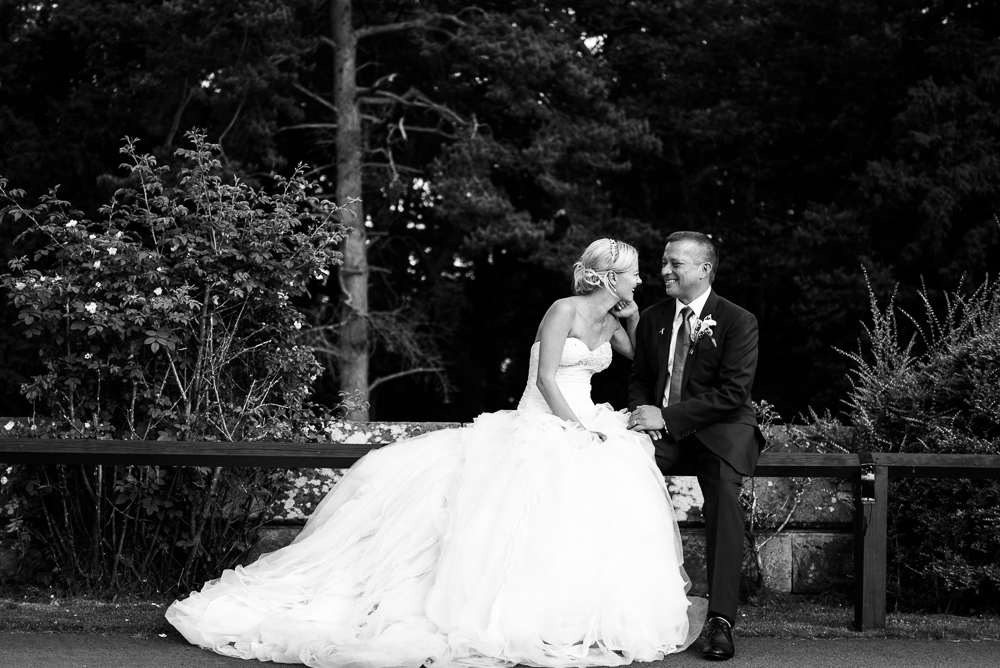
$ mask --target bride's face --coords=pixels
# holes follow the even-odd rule
[[[635,263],[624,272],[616,272],[617,281],[615,286],[615,290],[620,299],[626,302],[630,302],[634,301],[634,291],[637,286],[641,285],[642,281],[639,275],[638,263]]]

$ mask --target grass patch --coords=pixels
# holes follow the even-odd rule
[[[0,632],[34,632],[88,634],[94,633],[130,637],[152,637],[174,631],[164,618],[164,612],[169,602],[143,600],[111,602],[83,597],[65,598],[52,598],[47,602],[0,598]]]
[[[854,604],[847,604],[794,600],[770,600],[754,605],[743,605],[740,609],[740,619],[737,625],[738,634],[745,637],[768,637],[793,639],[852,638],[919,639],[938,640],[1000,640],[1000,615],[963,616],[942,614],[887,613],[885,629],[860,632],[854,630]]]
[[[871,638],[949,640],[1000,640],[1000,615],[966,616],[935,614],[888,614],[886,629],[859,633],[853,630],[853,609],[852,605],[794,599],[790,600],[768,600],[757,604],[741,606],[737,634],[743,637],[765,637],[795,639]],[[132,600],[112,602],[84,597],[58,598],[51,595],[48,600],[38,596],[21,599],[0,598],[0,632],[89,633],[133,637],[151,637],[175,632],[162,616],[171,601]]]

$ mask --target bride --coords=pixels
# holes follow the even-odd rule
[[[467,427],[433,432],[375,450],[358,461],[321,503],[293,543],[250,564],[230,570],[167,610],[166,617],[190,642],[228,656],[321,667],[370,668],[504,665],[563,666],[620,665],[636,661],[655,661],[687,647],[698,635],[705,612],[704,599],[688,598],[678,527],[649,436],[626,430],[627,415],[590,400],[590,376],[610,366],[613,349],[631,358],[638,313],[632,294],[639,283],[637,251],[626,243],[601,238],[589,246],[574,267],[573,296],[556,301],[544,316],[531,349],[528,382],[517,410],[483,414]]]

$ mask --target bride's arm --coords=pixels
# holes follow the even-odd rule
[[[553,414],[565,420],[581,424],[579,419],[566,401],[556,381],[555,376],[575,314],[575,310],[571,303],[565,300],[559,300],[552,305],[543,318],[540,328],[540,341],[539,358],[536,382],[538,388]]]
[[[630,302],[621,309],[616,308],[610,312],[616,317],[616,326],[611,341],[612,349],[631,360],[634,356],[636,337],[636,333],[639,317],[638,307],[634,302]],[[626,318],[623,327],[619,318]]]

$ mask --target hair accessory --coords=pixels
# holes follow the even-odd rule
[[[617,241],[613,239],[609,239],[612,259],[612,263],[616,262],[618,258],[619,254],[619,245]]]

